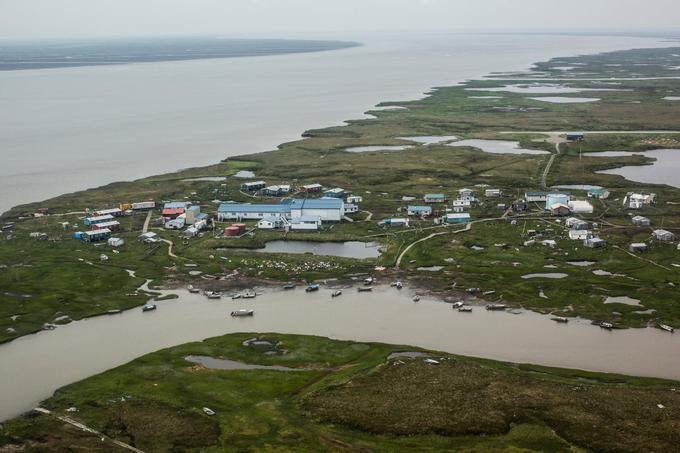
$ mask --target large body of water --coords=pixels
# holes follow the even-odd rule
[[[421,34],[417,35],[372,34],[323,36],[332,39],[362,42],[363,46],[331,51],[253,57],[205,59],[0,72],[0,212],[9,207],[107,183],[214,163],[225,157],[274,149],[279,143],[298,139],[303,130],[341,124],[343,120],[361,118],[362,113],[381,101],[419,98],[433,86],[450,85],[494,71],[524,70],[534,62],[554,57],[621,49],[673,45],[656,39],[602,36]]]
[[[305,293],[303,287],[290,291],[267,290],[255,299],[245,300],[209,300],[200,294],[191,294],[184,290],[172,292],[180,295],[179,299],[159,302],[157,311],[143,314],[140,307],[120,314],[88,319],[17,339],[0,347],[0,420],[14,416],[33,407],[59,387],[125,363],[139,356],[167,347],[233,332],[274,332],[317,335],[340,339],[411,345],[454,353],[518,362],[619,373],[680,379],[680,337],[657,329],[604,330],[584,320],[573,320],[566,324],[555,323],[550,317],[526,311],[519,315],[485,310],[482,306],[475,307],[472,313],[460,313],[449,304],[424,296],[419,303],[414,303],[409,289],[398,290],[390,287],[376,287],[371,293],[358,293],[355,288],[346,288],[342,296],[333,298],[329,287],[313,293]],[[228,313],[239,308],[255,309],[253,318],[232,318]]]

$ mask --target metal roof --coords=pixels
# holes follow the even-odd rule
[[[233,204],[221,204],[218,209],[219,212],[240,213],[290,213],[290,206],[286,204],[239,204],[235,203]]]
[[[342,209],[343,205],[343,200],[336,198],[327,198],[323,198],[315,199],[294,199],[290,201],[290,209]]]
[[[432,207],[428,206],[408,206],[407,209],[409,211],[417,211],[415,212],[421,211],[425,211],[427,212],[432,211]]]

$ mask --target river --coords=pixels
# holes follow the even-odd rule
[[[211,59],[0,72],[0,213],[14,205],[122,180],[129,180],[184,168],[212,164],[226,157],[273,149],[280,143],[298,139],[304,130],[340,124],[345,120],[365,117],[362,113],[381,101],[417,99],[433,86],[450,85],[496,71],[514,71],[528,68],[532,63],[553,57],[641,47],[661,47],[675,44],[651,38],[563,35],[444,34],[440,33],[402,34],[373,33],[308,36],[314,38],[359,41],[364,46],[332,51],[268,56]]]
[[[139,307],[120,314],[87,319],[17,339],[0,347],[0,420],[15,416],[33,407],[60,387],[122,364],[142,355],[163,348],[234,332],[272,332],[317,335],[356,341],[373,341],[417,346],[453,353],[510,361],[646,376],[680,379],[680,337],[657,329],[604,330],[585,320],[572,320],[567,324],[554,323],[549,317],[526,311],[518,315],[475,307],[471,314],[452,310],[451,305],[429,297],[422,297],[420,302],[414,303],[409,289],[377,287],[370,293],[360,293],[348,287],[340,297],[332,298],[330,288],[322,288],[319,292],[307,293],[300,287],[290,291],[267,289],[254,300],[211,299],[183,290],[173,291],[181,298],[157,303],[157,311],[143,313]],[[255,317],[233,318],[228,313],[239,308],[255,309]]]

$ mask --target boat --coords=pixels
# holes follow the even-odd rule
[[[147,304],[142,307],[142,311],[145,312],[152,311],[157,309],[157,306],[154,304]]]
[[[242,297],[245,299],[251,299],[256,297],[256,293],[254,292],[247,292],[242,295]]]
[[[506,309],[506,305],[502,304],[489,304],[485,306],[486,310],[495,311],[499,311],[504,310]]]
[[[480,291],[480,288],[468,288],[467,291],[470,294],[474,294]]]
[[[296,285],[294,284],[287,284],[283,286],[284,291],[285,290],[290,290],[295,289]]]
[[[319,289],[319,285],[317,284],[309,284],[305,290],[307,292],[311,292],[318,291]]]
[[[428,365],[438,365],[441,363],[435,359],[427,358],[423,360],[424,363]]]
[[[372,277],[367,277],[369,278],[364,279],[363,283],[365,284],[363,285],[370,285],[374,283],[375,281],[376,280]]]
[[[569,319],[565,317],[556,316],[551,318],[551,320],[552,320],[559,323],[568,323],[569,321]]]
[[[209,416],[213,416],[216,414],[215,411],[207,407],[203,407],[202,410],[205,414]]]
[[[462,301],[457,301],[452,304],[452,308],[455,309],[461,308],[464,304]]]
[[[472,307],[470,306],[462,306],[457,310],[460,312],[472,312]]]
[[[109,315],[118,314],[122,313],[122,310],[120,309],[110,309],[112,310],[108,310],[107,313]]]
[[[358,290],[358,292],[368,292],[372,291],[372,287],[368,286],[370,287],[361,287],[357,288]]]
[[[614,326],[612,323],[606,322],[602,322],[599,324],[601,328],[602,328],[610,330],[614,328]]]
[[[192,285],[188,285],[188,287],[187,288],[190,293],[199,293],[200,291],[200,289],[196,288]]]
[[[208,299],[220,299],[221,297],[221,293],[219,292],[212,291],[208,291],[204,293]]]
[[[231,312],[231,316],[234,317],[242,317],[253,316],[254,314],[254,310],[250,309],[240,309]]]
[[[674,328],[668,325],[662,324],[658,324],[658,326],[659,328],[668,332],[672,333],[674,332]]]
[[[237,294],[232,295],[232,300],[240,299],[242,296],[242,295],[237,293]]]
[[[333,297],[337,297],[341,295],[342,295],[342,290],[337,290],[333,292],[331,296]]]
[[[419,302],[420,300],[420,296],[416,296],[418,295],[414,296],[412,300],[414,301],[412,302]]]
[[[391,283],[390,287],[394,287],[398,289],[402,289],[403,288],[403,284],[399,281],[398,281]]]
[[[484,296],[488,296],[493,295],[497,292],[493,290],[490,291],[486,291],[481,294]]]

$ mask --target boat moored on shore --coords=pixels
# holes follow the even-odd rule
[[[147,312],[152,311],[157,309],[157,306],[154,304],[147,304],[143,306],[142,309],[143,312]]]
[[[238,309],[240,310],[235,310],[230,313],[231,317],[245,317],[254,316],[254,310],[250,309]]]

